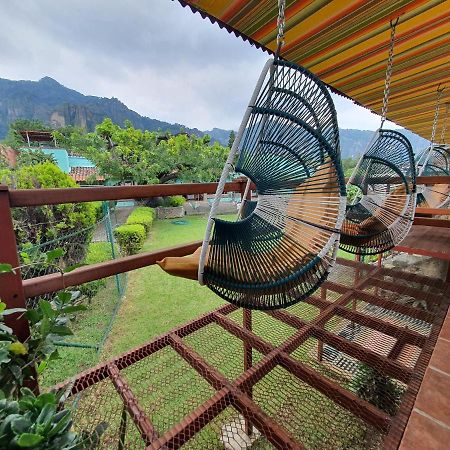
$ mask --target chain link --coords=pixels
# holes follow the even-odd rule
[[[439,86],[438,86],[437,90],[435,111],[432,129],[432,132],[430,140],[431,144],[433,145],[435,141],[435,137],[438,123],[440,104],[440,100],[444,89],[442,88],[441,90]]]
[[[284,44],[284,40],[285,18],[285,0],[278,0],[278,10],[277,25],[278,29],[277,40],[277,55]]]
[[[444,120],[442,127],[441,136],[441,143],[444,144],[445,144],[445,140],[448,117],[449,109],[450,104],[448,103],[445,104],[446,106]]]
[[[395,36],[396,28],[399,19],[397,18],[395,22],[390,21],[390,30],[391,28],[390,41],[389,52],[388,56],[384,90],[383,103],[381,114],[381,123],[380,128],[382,128],[387,116],[388,104],[390,92],[390,88],[393,65],[394,54]]]

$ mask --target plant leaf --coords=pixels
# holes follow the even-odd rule
[[[1,265],[0,263],[0,273],[14,273],[13,268],[11,264],[2,263]]]
[[[71,306],[68,306],[61,309],[61,312],[66,313],[66,314],[75,312],[79,311],[83,311],[87,310],[87,307],[84,305],[75,305]]]
[[[21,308],[10,308],[12,309],[8,309],[4,310],[2,314],[6,316],[7,315],[13,314],[16,313],[27,312],[27,309]]]
[[[45,361],[41,361],[37,368],[37,371],[39,375],[42,374],[47,367],[48,365],[47,361],[43,360]]]
[[[44,317],[52,318],[55,316],[55,312],[50,304],[51,303],[45,300],[40,300],[39,303],[39,307],[43,313],[44,315]]]
[[[63,249],[61,248],[56,248],[56,249],[46,252],[46,259],[47,263],[50,263],[61,257],[64,253]]]
[[[72,300],[72,295],[70,292],[62,291],[60,292],[58,292],[57,296],[58,298],[63,304],[68,302]]]
[[[43,406],[41,411],[39,415],[36,420],[36,424],[39,425],[44,425],[49,423],[56,412],[56,407],[53,403],[49,403],[55,399],[44,399],[40,402],[39,406]],[[40,395],[36,401],[35,405],[38,406],[39,400]],[[53,395],[51,394],[41,394],[44,395]],[[43,404],[44,401],[47,401],[47,403]]]
[[[44,437],[40,435],[31,433],[24,433],[22,434],[21,434],[17,442],[19,446],[19,447],[26,448],[34,447],[44,440]]]
[[[23,416],[22,416],[18,418],[17,418],[11,422],[11,428],[13,432],[17,435],[23,434],[24,433],[31,428],[31,421],[27,418]]]

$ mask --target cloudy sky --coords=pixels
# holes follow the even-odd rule
[[[0,0],[0,78],[36,80],[48,75],[66,86],[89,95],[118,98],[130,108],[143,115],[170,122],[175,122],[205,130],[213,128],[237,129],[259,73],[268,55],[237,38],[172,0]],[[344,99],[334,95],[340,128],[377,129],[380,118]]]

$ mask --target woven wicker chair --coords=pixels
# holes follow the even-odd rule
[[[354,203],[347,206],[346,216],[341,231],[340,248],[351,253],[362,255],[371,255],[384,252],[394,247],[405,237],[411,227],[415,211],[416,191],[414,157],[411,145],[407,138],[397,131],[379,129],[376,133],[353,173],[348,184],[360,188],[360,194]]]
[[[291,63],[274,59],[266,64],[242,123],[220,181],[201,252],[189,257],[189,271],[183,264],[187,262],[184,258],[166,258],[160,265],[170,273],[190,278],[198,263],[199,282],[206,285],[221,297],[239,306],[255,309],[273,309],[287,306],[303,299],[318,287],[326,278],[335,260],[339,239],[339,230],[345,214],[346,194],[339,153],[339,137],[335,110],[330,96],[324,85],[310,72]],[[245,175],[255,183],[258,194],[258,203],[249,204],[238,222],[229,222],[213,218],[229,169],[235,164],[236,171]],[[239,148],[236,164],[235,157]]]
[[[427,148],[418,156],[417,163],[417,174],[424,176],[441,176],[450,175],[450,146],[444,145],[434,145]],[[450,184],[436,184],[429,186],[422,185],[418,186],[417,205],[422,207],[437,208],[444,208],[450,204]]]

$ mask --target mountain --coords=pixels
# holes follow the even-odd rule
[[[70,125],[80,126],[91,132],[105,117],[109,117],[116,123],[122,126],[127,119],[137,128],[153,131],[161,130],[177,134],[181,130],[200,136],[206,134],[196,128],[189,128],[177,123],[173,124],[142,116],[131,110],[116,98],[111,99],[92,96],[87,96],[66,87],[49,77],[45,77],[38,81],[13,81],[0,78],[0,140],[5,137],[10,123],[17,119],[37,119],[55,128]],[[223,137],[226,133],[227,143],[230,131],[213,129],[212,134]]]
[[[356,157],[362,153],[369,143],[375,131],[351,129],[339,129],[340,137],[340,142],[342,158],[352,157]],[[429,143],[429,141],[424,139],[408,130],[402,129],[398,129],[410,142],[415,153],[416,153],[426,147]]]
[[[143,116],[131,110],[116,98],[105,98],[93,96],[87,96],[66,87],[49,77],[45,77],[37,81],[14,81],[0,78],[0,140],[5,137],[10,123],[17,119],[37,119],[55,128],[70,125],[79,126],[91,131],[106,117],[110,117],[116,124],[123,125],[127,119],[137,128],[153,131],[168,131],[174,134],[182,130],[201,137],[206,134],[211,136],[212,141],[216,141],[224,145],[228,144],[230,130],[215,128],[211,130],[203,131],[176,123],[174,124]],[[340,129],[341,153],[343,158],[360,155],[371,139],[373,131],[350,129]],[[416,151],[426,146],[428,142],[407,130],[401,131],[407,136]]]

